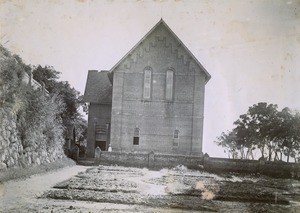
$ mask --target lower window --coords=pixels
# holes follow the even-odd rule
[[[173,146],[178,147],[179,145],[179,130],[174,130],[173,137]]]
[[[133,140],[133,145],[139,145],[139,137],[134,137]]]
[[[173,139],[173,145],[174,147],[178,147],[179,145],[179,139]]]

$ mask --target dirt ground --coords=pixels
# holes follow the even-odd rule
[[[0,212],[285,212],[300,212],[300,181],[288,179],[274,179],[266,177],[228,175],[218,175],[200,171],[190,170],[183,166],[178,166],[172,169],[164,169],[157,171],[129,167],[113,166],[102,166],[92,167],[75,166],[40,175],[35,175],[24,180],[10,181],[0,185]]]

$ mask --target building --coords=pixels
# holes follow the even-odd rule
[[[203,123],[205,85],[211,76],[162,19],[109,71],[89,71],[84,96],[84,101],[89,103],[87,157],[94,157],[94,148],[98,146],[103,150],[107,150],[110,144],[113,151],[132,152],[149,152],[186,155],[202,155],[202,147]]]

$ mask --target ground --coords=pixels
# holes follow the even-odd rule
[[[300,212],[300,182],[292,179],[275,179],[250,175],[218,175],[200,171],[190,170],[183,166],[178,166],[172,169],[164,169],[157,171],[137,168],[116,166],[99,166],[95,167],[74,166],[42,174],[32,176],[26,179],[6,182],[0,186],[0,212],[285,212]]]

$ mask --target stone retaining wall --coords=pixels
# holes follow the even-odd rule
[[[1,109],[0,112],[0,171],[9,168],[27,167],[33,165],[38,165],[53,162],[64,157],[63,147],[57,147],[47,146],[47,142],[42,139],[38,133],[39,129],[32,129],[31,135],[32,139],[32,145],[28,146],[24,148],[18,135],[17,126],[17,117],[7,109]]]

